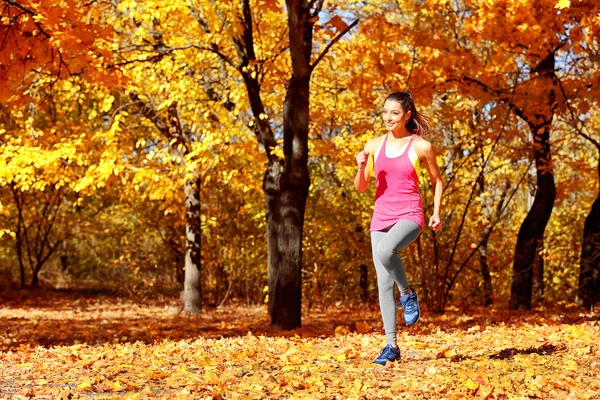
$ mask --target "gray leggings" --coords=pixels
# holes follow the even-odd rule
[[[373,258],[377,276],[380,307],[383,321],[387,344],[396,345],[396,303],[394,295],[394,283],[398,285],[401,295],[406,294],[409,286],[407,280],[403,264],[397,252],[407,246],[417,238],[421,232],[421,228],[416,222],[409,220],[400,220],[387,231],[372,231],[371,235]]]

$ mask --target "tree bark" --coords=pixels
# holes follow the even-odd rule
[[[185,267],[184,289],[182,294],[183,308],[185,312],[192,313],[197,313],[201,310],[202,302],[201,277],[201,251],[200,202],[200,179],[191,179],[186,181],[184,186],[186,210],[186,244]]]
[[[20,191],[13,186],[15,185],[11,185],[11,189],[13,194],[18,213],[18,218],[15,238],[15,242],[17,254],[19,262],[20,280],[20,289],[25,288],[25,268],[23,258],[24,258],[23,249],[24,243],[23,245],[22,227],[24,226],[23,217],[23,203],[20,197]]]
[[[364,303],[369,303],[369,292],[368,287],[369,289],[368,274],[368,269],[367,265],[363,263],[359,265],[360,277],[359,284],[361,291],[361,301]]]
[[[269,252],[274,251],[274,257],[269,257],[273,264],[269,266],[269,291],[271,324],[280,326],[284,329],[293,329],[301,326],[302,268],[302,244],[304,217],[310,182],[308,167],[309,92],[311,69],[310,59],[312,50],[312,29],[313,25],[309,2],[305,0],[286,0],[288,15],[289,39],[292,68],[292,75],[289,81],[283,108],[284,128],[284,166],[280,179],[280,190],[273,199],[266,199],[267,209],[267,225],[269,241]],[[278,233],[275,239],[273,232]]]
[[[587,308],[592,309],[595,303],[600,301],[600,253],[598,249],[600,249],[600,193],[594,202],[588,215],[585,220],[580,261],[580,269],[578,291],[577,301],[579,305]],[[597,168],[600,176],[600,161]]]
[[[492,292],[493,294],[491,276],[487,259],[487,248],[491,227],[490,229],[491,213],[484,201],[482,212],[490,221],[483,225],[482,233],[483,237],[482,243],[478,250],[479,254],[480,271],[482,276],[484,291],[484,303],[486,307],[492,304]],[[478,176],[480,195],[484,193],[485,189],[485,177],[483,173]]]
[[[510,309],[531,309],[534,268],[534,261],[539,248],[543,242],[544,231],[551,214],[553,208],[556,191],[551,164],[551,150],[549,140],[552,116],[540,126],[529,124],[534,136],[534,157],[536,165],[537,188],[533,204],[521,226],[518,234],[513,265],[513,275],[511,288]]]
[[[273,151],[278,146],[260,95],[261,78],[256,69],[262,60],[257,60],[254,47],[252,15],[249,0],[243,0],[241,14],[243,30],[240,35],[232,37],[236,51],[241,61],[238,69],[244,79],[254,119],[252,126],[259,142],[264,146],[268,162],[263,181],[266,214],[268,258],[269,311],[272,325],[278,325],[285,329],[293,329],[301,326],[302,266],[302,247],[304,216],[310,181],[308,166],[309,88],[312,70],[333,43],[358,22],[351,24],[329,43],[313,64],[311,64],[313,26],[323,6],[324,0],[287,0],[289,46],[292,65],[292,75],[288,83],[283,110],[283,148],[284,158],[280,159]]]
[[[244,30],[241,36],[233,39],[239,56],[242,60],[240,68],[246,87],[255,123],[253,127],[259,142],[264,146],[268,161],[268,165],[263,180],[265,199],[268,257],[269,312],[272,325],[278,325],[285,329],[293,329],[301,326],[301,294],[302,245],[304,214],[310,181],[307,163],[308,159],[309,87],[311,70],[310,59],[312,48],[312,18],[309,1],[301,0],[286,0],[288,16],[290,50],[292,61],[292,76],[289,81],[283,108],[284,130],[284,160],[271,153],[278,145],[272,130],[267,121],[265,109],[260,94],[260,83],[252,70],[252,65],[256,60],[254,49],[251,12],[249,2],[244,0],[243,9]]]
[[[200,191],[201,181],[199,175],[186,179],[184,186],[186,217],[186,246],[184,268],[184,289],[181,294],[183,310],[190,313],[197,313],[201,310],[202,302],[201,277],[201,233],[200,214],[201,210]],[[167,118],[163,118],[148,102],[141,100],[137,93],[131,92],[129,96],[137,106],[141,114],[153,123],[163,136],[172,142],[173,151],[177,152],[181,151],[183,156],[187,155],[191,148],[190,132],[184,131],[179,119],[178,106],[176,102],[170,104],[167,111]]]
[[[535,161],[537,185],[533,204],[521,226],[518,234],[513,265],[510,305],[510,309],[531,309],[534,271],[537,267],[536,275],[543,277],[543,264],[540,257],[536,262],[536,257],[543,244],[543,237],[545,229],[552,212],[556,193],[551,156],[550,135],[552,121],[557,104],[556,93],[558,79],[555,74],[555,53],[557,49],[550,53],[537,65],[532,68],[531,72],[536,78],[529,81],[534,95],[527,92],[523,93],[528,108],[519,108],[512,104],[512,108],[528,125],[533,135],[533,156]],[[542,92],[536,93],[535,88],[543,88]]]
[[[543,239],[538,245],[534,253],[533,266],[532,286],[533,290],[532,295],[532,304],[539,304],[543,299],[543,285],[544,267],[543,260],[541,256],[541,251],[543,247]],[[537,189],[536,185],[537,179],[535,165],[531,164],[529,171],[529,175],[527,203],[527,212],[529,212],[533,206]],[[531,129],[527,136],[529,141],[533,143],[534,141]]]
[[[533,266],[532,293],[532,304],[537,306],[542,304],[543,300],[544,292],[544,261],[542,253],[544,246],[543,237],[539,242],[534,254]]]
[[[291,167],[287,167],[285,172],[281,174],[279,180],[281,185],[279,191],[275,191],[271,187],[278,174],[275,172],[273,176],[269,175],[265,182],[265,200],[267,211],[267,233],[269,269],[269,312],[271,316],[271,324],[280,326],[284,329],[294,329],[301,326],[301,297],[302,241],[305,205],[308,193],[309,181],[307,167],[305,176],[290,172]]]

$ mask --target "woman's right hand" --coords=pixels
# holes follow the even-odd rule
[[[364,150],[363,149],[356,157],[356,159],[358,166],[359,169],[363,171],[366,166],[368,161],[369,153]]]

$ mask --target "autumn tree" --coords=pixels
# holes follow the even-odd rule
[[[4,83],[0,88],[0,103],[22,102],[27,101],[31,85],[41,84],[50,87],[60,79],[72,75],[80,75],[91,81],[100,81],[113,84],[117,83],[119,76],[118,71],[108,71],[107,68],[112,59],[112,54],[105,45],[114,32],[111,28],[100,23],[101,7],[94,1],[88,3],[72,0],[17,0],[3,0],[0,4],[1,9],[0,30],[0,80]],[[50,77],[40,81],[39,76]]]
[[[525,3],[498,2],[492,3],[474,1],[463,3],[440,2],[431,6],[412,10],[412,28],[406,40],[418,46],[416,70],[426,65],[430,70],[429,78],[422,85],[432,84],[440,88],[457,81],[456,89],[467,95],[477,98],[484,107],[506,107],[521,119],[533,138],[529,148],[536,167],[536,190],[533,204],[521,225],[515,249],[510,307],[515,308],[531,308],[533,276],[543,276],[543,257],[535,257],[542,251],[544,231],[551,214],[556,194],[554,179],[550,136],[553,121],[564,102],[558,83],[572,66],[564,63],[564,54],[581,54],[587,48],[582,21],[597,10],[591,5],[580,5],[579,9],[561,13],[554,8],[555,2],[548,2],[535,6]],[[433,26],[438,28],[433,32],[427,29]],[[405,20],[411,17],[398,17]],[[417,44],[427,43],[426,47]]]
[[[179,12],[181,17],[193,21],[198,43],[162,29],[161,24],[167,24],[160,10],[152,11],[154,20],[148,20],[147,27],[149,34],[145,36],[146,46],[158,59],[176,52],[194,51],[206,66],[225,73],[222,77],[227,82],[223,88],[211,87],[209,78],[197,86],[202,95],[233,116],[241,113],[252,116],[248,122],[265,152],[268,163],[263,183],[265,197],[269,274],[269,307],[273,323],[289,329],[300,325],[302,248],[302,229],[309,182],[307,163],[308,157],[308,129],[309,85],[311,72],[326,52],[327,46],[312,60],[312,27],[324,2],[290,2],[287,6],[288,15],[287,29],[279,5],[266,2],[258,2],[254,11],[249,1],[245,1],[238,7],[209,2],[194,2],[170,6],[170,10]],[[282,107],[269,99],[266,105],[265,86],[280,86],[289,66],[291,70]],[[282,149],[277,142],[274,126],[269,123],[270,118],[282,124],[283,144]],[[290,63],[277,68],[274,62],[289,47]],[[239,97],[239,82],[244,84],[247,103]],[[270,33],[260,36],[260,40],[270,40],[271,46],[259,43],[255,35],[263,31]],[[278,117],[268,110],[276,107],[284,110],[282,116]],[[136,9],[136,5],[123,2],[118,7]],[[338,38],[351,27],[342,24]],[[198,69],[198,75],[208,77],[209,70]],[[144,111],[141,113],[148,118],[159,113]],[[171,25],[182,21],[170,19]],[[225,120],[221,117],[214,129]],[[266,13],[258,18],[257,13],[262,11]],[[191,126],[188,121],[180,126]],[[166,126],[174,119],[169,117]],[[166,103],[173,105],[173,98]],[[140,17],[143,25],[146,17]],[[138,50],[144,46],[136,44]],[[271,76],[266,74],[272,68]]]
[[[80,146],[81,142],[68,144],[47,136],[56,133],[57,116],[65,113],[65,108],[52,102],[53,90],[60,86],[60,80],[77,75],[92,81],[101,81],[111,84],[118,82],[119,74],[107,72],[107,64],[111,59],[111,53],[103,45],[113,33],[112,29],[98,23],[100,11],[97,5],[73,1],[21,1],[3,0],[1,4],[0,35],[0,78],[4,84],[0,87],[0,103],[3,156],[5,162],[0,181],[5,188],[10,188],[17,218],[11,233],[15,240],[17,256],[20,266],[21,286],[25,285],[25,263],[29,264],[31,269],[31,286],[37,286],[39,273],[58,247],[65,239],[56,236],[58,221],[64,213],[60,211],[67,197],[72,197],[67,188],[74,178],[72,171],[64,173],[60,169],[73,155],[70,151]],[[50,111],[40,113],[38,108],[49,107]]]

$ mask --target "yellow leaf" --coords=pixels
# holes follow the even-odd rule
[[[337,361],[345,361],[346,359],[346,355],[344,354],[339,354],[341,355],[337,355],[336,358]]]
[[[571,329],[572,336],[575,338],[581,337],[584,334],[585,328],[584,324],[579,326],[572,326]]]
[[[114,391],[119,391],[123,389],[123,387],[120,382],[120,381],[117,380],[116,382],[110,383],[110,385]]]
[[[572,371],[578,371],[579,369],[579,368],[576,361],[572,360],[568,360],[563,366],[564,369]]]
[[[347,335],[349,333],[348,329],[343,326],[337,326],[334,331],[335,336]]]
[[[438,353],[437,357],[440,358],[450,358],[456,355],[456,349],[452,348],[453,349],[445,349]]]
[[[110,110],[112,106],[114,99],[115,98],[111,95],[110,95],[106,97],[105,97],[102,104],[101,109],[102,112],[106,112]]]
[[[559,0],[555,6],[555,8],[562,9],[566,8],[570,6],[570,0]]]
[[[453,348],[445,352],[444,355],[447,359],[448,358],[455,356],[457,353],[456,354],[456,349]]]
[[[466,386],[470,389],[474,389],[478,387],[478,384],[473,381],[473,380],[469,378],[465,383]]]
[[[559,277],[555,276],[554,276],[552,280],[554,284],[558,284],[557,285],[561,283],[561,279]]]
[[[77,390],[84,391],[92,390],[91,389],[92,386],[91,383],[88,379],[86,379],[77,386]]]
[[[27,362],[25,363],[17,364],[16,367],[20,367],[22,368],[29,367],[33,366],[33,363],[29,362]]]

